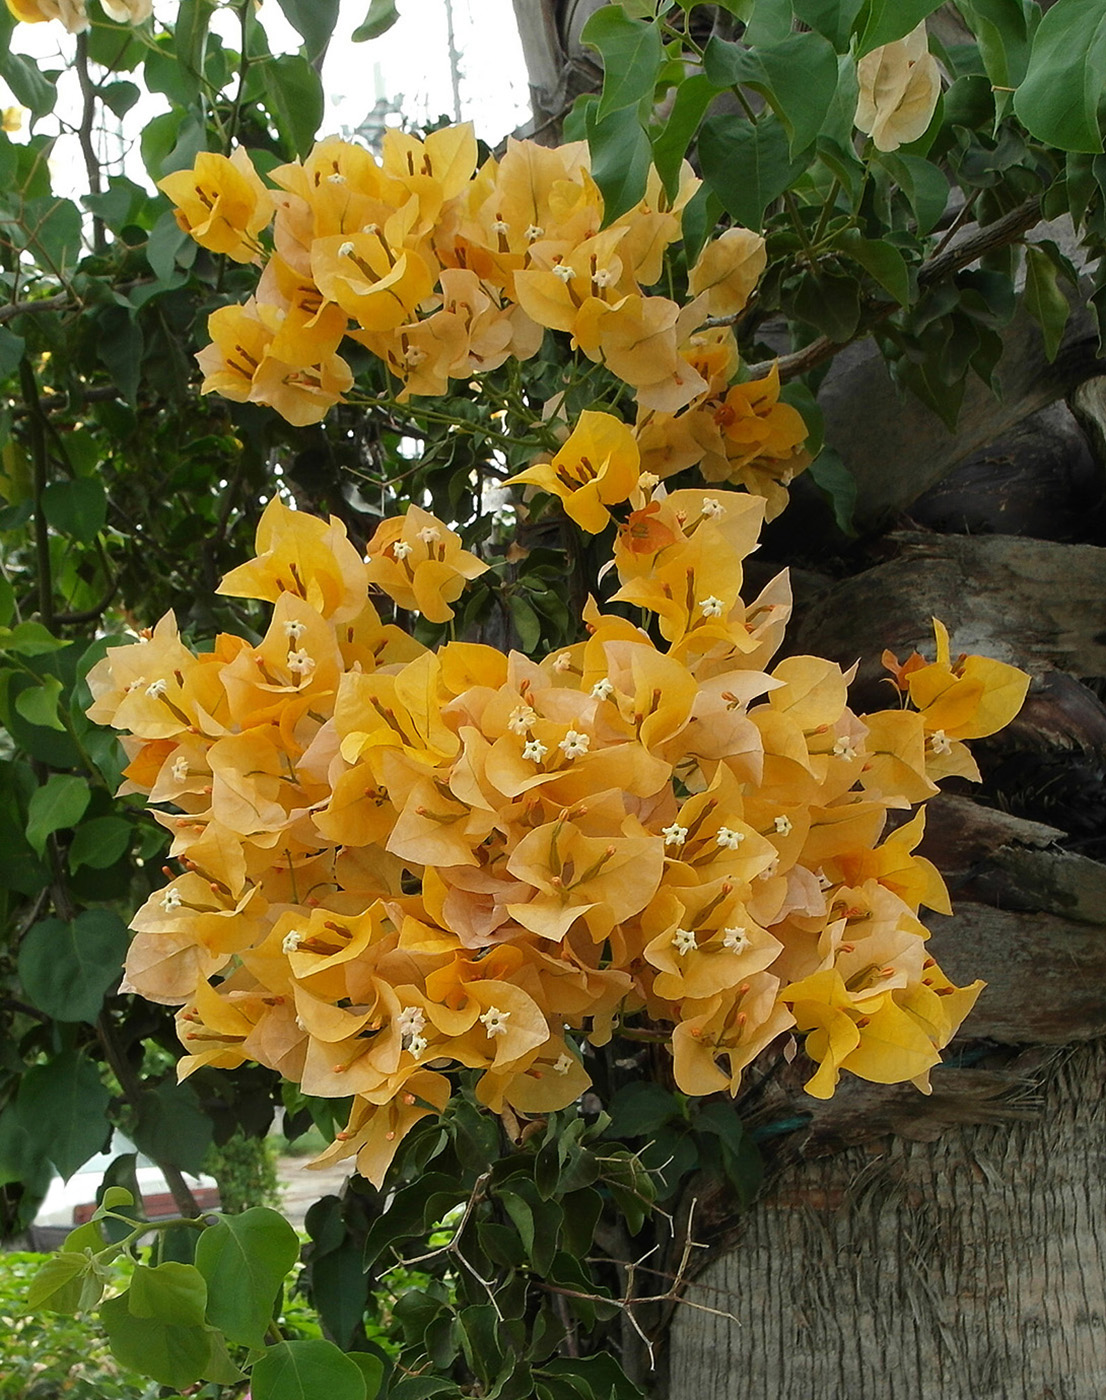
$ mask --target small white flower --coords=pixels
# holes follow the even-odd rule
[[[316,666],[315,659],[305,650],[289,651],[286,663],[289,671],[306,677],[312,673]]]
[[[393,556],[396,560],[401,562],[406,559],[412,553],[412,546],[404,540],[396,540],[391,547]]]
[[[363,226],[363,232],[368,235],[372,236],[376,236],[380,234],[380,226],[375,222],[370,222]]]
[[[592,280],[594,285],[602,289],[612,285],[615,280],[614,275],[608,268],[599,268],[593,275]]]
[[[428,1043],[426,1039],[420,1035],[415,1034],[409,1037],[405,1047],[416,1061],[420,1060],[427,1047]]]
[[[287,956],[298,950],[303,940],[303,935],[300,931],[292,930],[284,936],[281,947],[283,953]]]
[[[507,1034],[508,1030],[507,1022],[510,1015],[510,1011],[502,1011],[494,1006],[490,1006],[487,1011],[478,1018],[485,1027],[488,1037],[496,1037]]]
[[[561,652],[554,660],[552,664],[552,669],[557,673],[564,673],[570,670],[572,665],[572,660],[570,652]]]
[[[419,1035],[424,1028],[426,1023],[426,1017],[422,1008],[413,1006],[405,1006],[395,1020],[395,1024],[402,1036]]]
[[[171,771],[174,782],[181,783],[186,781],[189,775],[189,765],[187,759],[182,756],[178,756],[173,762]]]
[[[525,232],[525,237],[529,242],[533,242],[544,236],[545,231],[543,227],[535,225],[530,225]]]
[[[339,172],[336,171],[327,177],[328,183],[336,185],[344,185],[346,182],[346,177]]]
[[[416,537],[425,544],[430,545],[437,542],[441,539],[440,531],[434,526],[426,526],[419,530]]]
[[[507,234],[509,231],[509,226],[503,219],[498,219],[491,224],[491,231],[497,234]]]
[[[169,887],[163,894],[160,901],[162,909],[166,912],[171,912],[181,906],[182,902],[182,898],[178,890],[173,887]]]
[[[712,595],[699,601],[699,607],[704,618],[715,618],[721,616],[724,610],[724,605],[723,601]]]
[[[537,721],[538,716],[535,710],[528,705],[519,705],[513,710],[508,718],[507,726],[510,732],[519,736],[526,734],[527,730]]]
[[[694,931],[678,927],[672,939],[672,943],[680,957],[697,948],[697,939]]]
[[[747,928],[740,926],[729,926],[724,928],[723,946],[730,951],[741,954],[750,946],[750,941]]]
[[[716,835],[716,843],[719,847],[731,850],[736,850],[745,838],[746,834],[721,826]]]
[[[566,1076],[572,1067],[573,1062],[572,1058],[566,1053],[562,1052],[558,1059],[553,1063],[552,1068],[553,1072],[561,1076]]]
[[[168,688],[168,682],[163,678],[158,678],[149,685],[146,690],[146,694],[149,698],[156,699],[161,698],[166,692]]]
[[[758,873],[756,877],[759,880],[767,880],[774,877],[777,874],[779,866],[779,858],[775,857],[765,869]]]
[[[651,492],[659,484],[660,478],[658,475],[652,472],[647,471],[641,473],[639,477],[638,484],[643,492]]]
[[[780,815],[774,818],[774,829],[776,833],[783,836],[787,836],[793,831],[793,825],[789,818],[785,815]]]
[[[563,752],[566,758],[571,760],[588,753],[591,738],[586,734],[570,729],[558,746]]]
[[[307,626],[303,621],[295,619],[289,619],[284,622],[283,629],[286,637],[293,641],[297,641],[307,631]]]
[[[726,513],[725,507],[717,500],[713,498],[704,498],[701,508],[701,515],[705,517],[716,519],[720,519],[724,517]]]
[[[575,270],[570,266],[562,263],[555,266],[551,269],[554,275],[567,284],[572,281],[576,274]]]
[[[674,822],[669,826],[661,830],[665,840],[665,846],[682,847],[686,841],[689,829]]]
[[[613,692],[615,688],[613,682],[608,678],[603,678],[594,685],[591,692],[592,696],[600,700],[607,700]]]
[[[522,753],[522,758],[534,762],[541,763],[549,751],[546,746],[536,739],[530,739],[524,746]]]
[[[855,748],[851,740],[848,736],[843,736],[835,742],[833,749],[834,756],[840,757],[851,761],[857,756]]]
[[[348,257],[353,255],[355,251],[355,246],[352,241],[345,241],[338,247],[338,257]]]
[[[146,684],[146,676],[140,676],[125,685],[125,693],[130,693]]]
[[[301,1016],[297,1014],[295,1018],[295,1025],[300,1031],[305,1033],[307,1032],[307,1028],[306,1024]]]
[[[943,729],[937,729],[930,737],[930,745],[934,753],[941,755],[952,753],[952,744]]]
[[[411,345],[406,348],[404,355],[404,359],[407,365],[414,368],[418,366],[427,359],[427,352],[418,346]]]

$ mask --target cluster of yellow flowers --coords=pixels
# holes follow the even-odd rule
[[[58,19],[70,33],[82,33],[91,27],[85,0],[6,0],[8,11],[21,23],[39,23]],[[108,18],[118,23],[141,24],[152,15],[153,0],[101,0],[102,7]]]
[[[614,553],[618,602],[644,610],[662,638],[589,602],[586,639],[542,660],[457,641],[432,652],[380,617],[369,590],[441,620],[481,565],[449,527],[416,506],[381,525],[363,557],[341,526],[270,503],[258,528],[257,558],[230,573],[220,591],[274,603],[271,625],[258,645],[225,634],[198,655],[182,644],[171,614],[137,644],[113,648],[91,674],[92,717],[128,733],[127,787],[173,809],[162,815],[180,870],[138,910],[124,985],[155,1001],[181,1005],[182,1071],[259,1061],[316,1096],[354,1097],[350,1123],[326,1156],[356,1155],[359,1170],[379,1183],[405,1131],[448,1101],[452,1066],[480,1070],[477,1094],[492,1111],[548,1112],[571,1103],[589,1083],[581,1042],[606,1043],[628,1017],[670,1031],[675,1081],[685,1093],[737,1092],[744,1067],[771,1041],[795,1027],[817,1067],[807,1088],[828,1097],[843,1068],[878,1082],[925,1081],[980,987],[954,988],[927,954],[919,906],[949,911],[943,882],[916,849],[922,813],[884,835],[888,814],[932,795],[935,777],[975,772],[963,740],[993,732],[1017,713],[1028,681],[1012,667],[971,656],[953,660],[939,625],[936,661],[892,662],[903,705],[862,719],[847,707],[849,675],[827,660],[796,656],[771,665],[791,609],[785,575],[748,605],[741,601],[742,561],[756,545],[764,501],[734,492],[644,490],[637,484]]]
[[[780,399],[776,376],[730,387],[739,360],[733,331],[705,323],[743,310],[765,266],[764,240],[748,229],[730,228],[706,245],[690,272],[687,304],[644,292],[662,277],[664,250],[682,237],[681,213],[699,185],[686,162],[679,191],[671,201],[654,170],[643,201],[605,228],[602,195],[591,175],[585,142],[551,148],[512,139],[501,162],[491,157],[478,167],[473,129],[467,124],[438,130],[422,140],[394,129],[384,134],[382,156],[335,137],[319,142],[306,160],[274,169],[275,191],[267,189],[240,148],[230,158],[203,152],[192,170],[176,172],[159,183],[176,206],[178,221],[202,246],[240,262],[265,261],[256,294],[245,305],[220,308],[208,320],[213,343],[199,354],[206,392],[270,405],[289,421],[300,425],[319,421],[354,383],[338,348],[347,334],[383,361],[401,386],[399,397],[446,394],[450,380],[464,380],[538,352],[545,329],[565,333],[574,347],[635,389],[638,435],[652,472],[662,477],[698,463],[708,481],[738,483],[767,497],[771,516],[786,503],[786,483],[808,464],[803,417]],[[273,252],[258,240],[271,219]]]

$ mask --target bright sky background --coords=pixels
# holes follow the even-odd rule
[[[323,80],[328,104],[320,134],[349,133],[358,127],[382,97],[396,104],[413,123],[454,115],[450,72],[446,0],[397,0],[400,19],[386,35],[368,43],[352,44],[350,34],[365,18],[369,0],[341,0],[338,24],[325,61]],[[511,0],[452,0],[455,45],[458,52],[460,116],[475,123],[477,134],[493,146],[529,117],[529,90]],[[52,67],[72,54],[74,39],[57,22],[16,25],[12,46]],[[85,190],[84,174],[75,136],[62,136],[52,159],[57,194],[76,196]],[[274,52],[294,51],[301,42],[274,0],[265,0],[259,14]],[[131,134],[168,105],[156,94],[142,101],[125,119]],[[63,77],[59,110],[69,121],[76,121],[80,106],[74,73]],[[215,19],[228,44],[237,43],[237,21],[227,12]],[[155,14],[172,21],[178,7],[170,0],[155,0]],[[127,162],[127,173],[134,179],[144,181],[140,164]],[[0,81],[0,106],[14,102]]]

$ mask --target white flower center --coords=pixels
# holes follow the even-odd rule
[[[485,1027],[488,1037],[495,1037],[506,1035],[508,1031],[507,1021],[510,1015],[510,1011],[502,1011],[495,1006],[491,1006],[478,1018]]]
[[[287,666],[290,672],[306,676],[314,670],[316,665],[315,659],[305,650],[290,651],[287,660]]]
[[[735,851],[745,838],[746,834],[721,826],[716,835],[716,843],[719,847]]]
[[[573,730],[569,730],[559,745],[566,758],[571,760],[588,753],[590,742],[589,735]]]
[[[704,618],[715,618],[722,615],[724,608],[724,604],[722,600],[712,595],[700,601],[699,606]]]
[[[669,826],[661,830],[665,840],[665,846],[682,847],[685,843],[688,835],[689,829],[674,822]]]
[[[833,749],[834,756],[840,757],[850,761],[856,757],[856,750],[849,737],[844,736],[836,740]]]
[[[282,952],[287,956],[298,950],[303,940],[303,935],[300,931],[292,930],[284,936],[281,946]]]
[[[940,755],[952,753],[952,745],[943,729],[937,729],[930,737],[930,744],[933,752]]]
[[[523,759],[541,763],[549,751],[546,746],[536,739],[530,739],[524,746],[522,753]]]
[[[716,519],[720,519],[724,517],[726,513],[725,508],[718,500],[711,498],[704,498],[701,508],[701,515],[705,517]]]
[[[182,756],[178,756],[173,762],[171,771],[174,782],[183,783],[188,778],[189,772],[189,765],[187,759]]]
[[[592,696],[600,700],[607,700],[613,692],[615,688],[613,682],[608,678],[603,678],[594,685],[591,692]]]
[[[166,692],[168,688],[168,682],[163,678],[158,678],[149,685],[146,690],[146,694],[149,698],[158,699],[162,697]]]
[[[536,722],[538,718],[536,711],[528,705],[520,705],[513,710],[508,719],[508,729],[513,733],[520,736],[524,735],[532,724]]]
[[[697,947],[695,931],[678,927],[672,939],[672,943],[678,954],[682,957]]]
[[[554,660],[552,664],[553,670],[558,673],[564,673],[570,670],[572,665],[572,660],[570,652],[561,652]]]
[[[413,547],[405,541],[401,540],[397,540],[391,547],[394,558],[398,561],[404,561],[411,553]]]
[[[789,835],[793,829],[792,821],[785,815],[781,815],[774,818],[774,829],[777,834],[784,836]]]
[[[576,275],[575,270],[570,266],[562,263],[555,266],[552,269],[553,274],[565,283],[569,283]]]
[[[525,232],[525,236],[528,242],[533,242],[544,236],[545,231],[543,227],[535,225],[530,225]]]
[[[745,951],[750,945],[750,940],[747,929],[742,926],[728,926],[723,929],[724,934],[723,945],[726,949],[739,954]]]
[[[440,531],[434,526],[427,526],[419,530],[416,537],[425,544],[429,545],[440,541],[441,537]]]
[[[337,251],[339,257],[349,257],[353,255],[355,250],[355,246],[352,241],[345,241],[339,247]]]
[[[286,636],[292,641],[297,641],[306,632],[307,628],[306,623],[300,620],[294,619],[289,619],[283,623],[283,629]]]
[[[182,898],[179,892],[176,888],[170,887],[164,893],[161,898],[160,903],[163,910],[167,912],[171,912],[181,906],[182,902]]]
[[[566,1053],[562,1053],[552,1065],[553,1072],[561,1076],[567,1075],[572,1067],[572,1058]]]

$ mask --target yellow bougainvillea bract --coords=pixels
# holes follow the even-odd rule
[[[765,512],[760,498],[727,491],[654,492],[636,483],[615,551],[619,593],[657,632],[588,604],[586,639],[542,660],[456,641],[431,652],[380,615],[369,591],[442,619],[480,565],[445,524],[419,508],[381,525],[365,559],[342,528],[271,502],[258,529],[258,557],[227,576],[223,591],[272,602],[272,621],[260,643],[220,635],[211,651],[192,653],[169,615],[136,644],[113,648],[91,673],[92,717],[126,732],[127,787],[161,806],[178,872],[137,911],[125,987],[179,1009],[183,1072],[259,1061],[317,1096],[354,1099],[348,1125],[327,1156],[356,1156],[358,1169],[379,1183],[407,1129],[448,1101],[452,1067],[479,1071],[477,1094],[491,1110],[534,1114],[569,1105],[589,1084],[585,1043],[603,1044],[634,1016],[670,1030],[675,1082],[689,1095],[738,1090],[745,1067],[778,1035],[796,1029],[815,1065],[808,1091],[828,1097],[843,1069],[878,1082],[925,1081],[982,985],[954,988],[929,956],[919,908],[949,909],[941,877],[916,851],[922,815],[888,832],[887,814],[934,790],[932,778],[964,769],[963,740],[995,731],[1018,711],[1028,679],[1014,668],[973,656],[953,659],[939,623],[936,660],[892,661],[903,704],[883,715],[856,716],[847,705],[848,673],[815,656],[773,661],[791,605],[785,577],[746,604],[737,590]],[[570,207],[588,186],[558,183],[537,161],[526,216],[544,218],[550,186]],[[445,153],[410,194],[436,212],[455,181]],[[622,450],[600,425],[584,424],[589,459]],[[498,257],[516,258],[515,210]],[[587,511],[607,514],[601,489]]]
[[[585,359],[601,364],[634,390],[638,420],[631,430],[646,469],[662,479],[698,463],[708,481],[738,485],[765,498],[768,520],[784,509],[789,481],[810,464],[804,420],[781,400],[776,375],[733,386],[740,362],[732,328],[710,324],[710,317],[736,317],[746,306],[766,265],[765,240],[748,229],[729,228],[705,244],[689,273],[686,301],[648,291],[662,278],[664,251],[683,237],[682,214],[700,184],[687,164],[672,197],[652,170],[643,200],[607,226],[585,142],[550,148],[512,138],[502,159],[480,164],[471,127],[462,124],[419,138],[389,129],[379,158],[363,147],[333,137],[320,141],[306,159],[272,171],[276,189],[267,191],[240,149],[231,158],[202,153],[193,169],[173,173],[159,184],[176,206],[178,223],[205,247],[239,261],[265,263],[256,293],[245,305],[221,307],[208,319],[212,343],[199,353],[204,391],[270,406],[295,425],[317,422],[352,388],[353,376],[338,350],[346,335],[384,362],[398,385],[397,398],[447,394],[450,384],[536,355],[547,331],[561,332]],[[623,475],[620,452],[604,479],[549,484],[581,527],[593,530]],[[541,467],[517,479],[539,483]],[[259,236],[275,211],[270,240]]]

